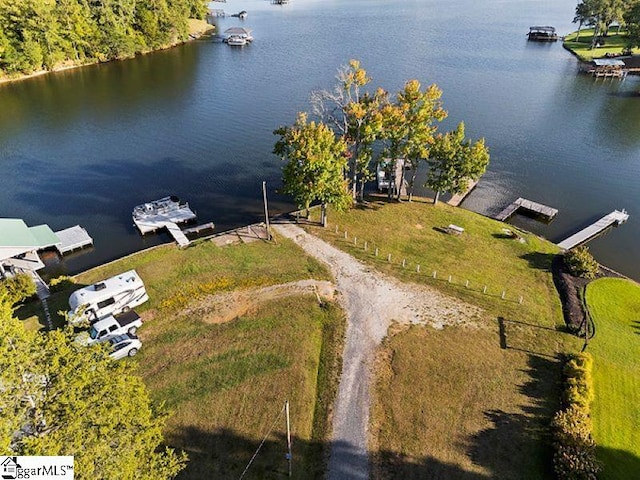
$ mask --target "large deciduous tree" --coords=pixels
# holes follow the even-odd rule
[[[429,168],[426,186],[435,191],[434,204],[438,202],[440,193],[446,192],[454,194],[463,193],[468,187],[470,181],[478,179],[486,170],[490,158],[488,149],[484,143],[484,138],[473,143],[466,139],[464,123],[460,122],[456,129],[445,134],[440,134],[435,137],[433,146],[431,148],[428,162]]]
[[[382,131],[380,137],[383,147],[379,163],[389,180],[388,197],[391,198],[395,196],[399,198],[403,186],[404,162],[403,156],[405,152],[404,147],[404,143],[409,130],[406,120],[404,109],[396,103],[388,103],[381,108],[382,118]],[[397,172],[402,172],[399,176]]]
[[[410,80],[405,84],[404,89],[397,94],[397,103],[404,116],[405,128],[405,136],[402,142],[401,154],[405,162],[404,166],[410,168],[411,176],[408,183],[408,198],[411,202],[418,168],[420,161],[427,158],[429,154],[429,149],[434,139],[434,135],[437,129],[434,123],[445,119],[448,113],[443,109],[441,100],[442,92],[437,85],[433,84],[422,92],[419,80]],[[404,178],[400,178],[402,183]],[[404,176],[404,167],[402,171]]]
[[[341,138],[337,138],[334,132],[324,123],[308,122],[306,114],[300,113],[294,125],[281,127],[273,132],[281,138],[275,144],[273,152],[287,162],[283,169],[283,192],[292,196],[299,207],[308,210],[312,202],[320,201],[322,209],[321,223],[326,226],[326,206],[331,205],[339,210],[347,208],[352,202],[343,172],[347,167],[347,145]]]
[[[579,41],[580,32],[583,26],[589,26],[593,25],[596,21],[596,14],[594,2],[593,0],[583,0],[575,7],[575,15],[571,23],[578,23],[578,29],[575,42]]]
[[[26,299],[31,296],[35,295],[36,291],[36,286],[34,281],[27,273],[23,273],[4,279],[0,280],[0,297],[1,295],[8,304],[13,305]]]
[[[145,479],[152,480],[173,478],[183,467],[186,458],[169,449],[160,450],[164,418],[153,408],[146,388],[135,372],[135,366],[127,361],[112,361],[104,347],[80,347],[72,341],[71,332],[55,331],[44,334],[25,331],[21,323],[13,317],[9,300],[0,292],[0,455],[73,455],[75,459],[74,471],[77,478],[114,479]]]
[[[379,135],[382,125],[380,109],[387,100],[387,93],[381,89],[377,89],[373,93],[363,92],[364,88],[370,83],[371,79],[357,60],[350,60],[349,64],[341,67],[338,71],[337,77],[337,83],[332,90],[316,90],[311,93],[312,112],[332,128],[347,144],[349,150],[348,167],[344,173],[349,182],[353,200],[363,197],[364,182],[369,179],[371,174],[369,168],[373,153],[372,147]],[[358,194],[358,184],[360,188]]]
[[[627,25],[628,35],[627,40],[629,48],[640,47],[640,2],[635,2],[628,10],[625,15],[625,21]]]

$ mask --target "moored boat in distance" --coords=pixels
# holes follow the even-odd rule
[[[244,45],[253,41],[253,37],[251,34],[252,30],[242,27],[230,27],[224,31],[224,34],[227,35],[226,42],[231,45]],[[239,39],[244,39],[244,44],[243,42]],[[234,43],[229,42],[233,39]]]
[[[231,35],[226,39],[226,43],[231,46],[243,46],[247,44],[247,39],[238,35]]]

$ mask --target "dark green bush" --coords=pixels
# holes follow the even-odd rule
[[[583,278],[590,279],[595,278],[599,270],[599,265],[597,262],[589,252],[588,247],[584,246],[579,246],[565,253],[564,258],[565,264],[569,272],[572,275]]]
[[[563,372],[565,379],[565,386],[563,397],[565,408],[555,414],[552,424],[554,455],[554,469],[559,480],[597,480],[597,474],[602,468],[596,457],[596,446],[591,433],[590,405],[593,398],[593,387],[591,374],[592,362],[592,357],[588,353],[571,354],[566,357]]]

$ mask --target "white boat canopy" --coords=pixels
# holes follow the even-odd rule
[[[235,35],[248,36],[251,34],[251,30],[243,27],[232,27],[225,30],[224,33],[228,35]]]
[[[594,58],[593,63],[598,66],[618,66],[623,67],[625,66],[625,62],[619,59],[595,59]]]

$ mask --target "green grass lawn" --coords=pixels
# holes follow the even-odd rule
[[[99,281],[131,269],[136,269],[143,280],[151,300],[138,308],[137,312],[156,311],[161,315],[169,314],[183,307],[188,303],[205,295],[241,288],[278,284],[305,278],[330,279],[330,275],[324,266],[315,260],[306,256],[291,242],[285,239],[279,239],[277,245],[260,242],[221,248],[208,241],[197,243],[182,251],[172,244],[137,253],[111,263],[95,268],[76,276],[77,284],[52,295],[49,300],[50,309],[56,326],[63,325],[63,319],[55,312],[68,310],[68,297],[73,290]],[[26,328],[37,329],[44,325],[44,315],[39,302],[33,302],[17,310],[16,315],[25,322]]]
[[[640,469],[640,285],[627,280],[615,279],[600,279],[587,286],[587,303],[596,325],[596,335],[587,348],[594,358],[594,376],[595,398],[592,409],[594,437],[598,446],[598,456],[604,463],[604,470],[598,478],[607,479],[625,479],[636,478]]]
[[[252,479],[285,477],[287,472],[285,417],[281,414],[285,400],[290,400],[294,458],[294,478],[321,478],[328,428],[328,412],[336,392],[344,322],[341,310],[329,304],[321,309],[314,296],[297,296],[264,304],[251,313],[222,324],[208,323],[199,318],[177,315],[155,319],[139,332],[145,344],[138,358],[142,375],[155,400],[165,403],[171,413],[165,433],[167,444],[187,451],[191,460],[180,478],[201,479],[238,479],[264,436],[274,427],[260,453],[245,478]]]
[[[365,206],[342,213],[330,212],[328,228],[310,227],[310,231],[382,271],[390,273],[404,280],[434,286],[462,299],[485,308],[496,317],[503,316],[553,328],[563,326],[561,307],[550,273],[551,260],[559,250],[555,245],[532,234],[521,233],[524,243],[504,235],[503,229],[513,227],[466,210],[441,203],[435,206],[425,199],[400,203],[373,199]],[[442,233],[441,228],[453,224],[464,228],[465,232],[459,236]],[[437,279],[432,278],[435,270]],[[391,262],[387,261],[391,253]]]
[[[291,402],[292,433],[294,442],[295,478],[314,478],[321,475],[331,408],[337,387],[345,322],[341,309],[329,303],[320,308],[314,294],[253,303],[230,321],[220,323],[216,320],[217,310],[203,307],[212,297],[250,288],[279,284],[306,278],[331,280],[328,270],[286,239],[278,238],[276,243],[256,242],[221,248],[205,240],[184,250],[168,245],[138,253],[78,275],[76,284],[50,297],[51,311],[65,310],[70,291],[130,269],[136,269],[145,284],[151,300],[136,309],[145,322],[139,333],[144,345],[135,360],[154,400],[165,404],[170,413],[165,434],[166,444],[186,450],[191,458],[180,478],[238,478],[287,399]],[[286,475],[284,420],[281,416],[246,478],[272,478]],[[39,328],[43,319],[40,304],[35,302],[17,310],[27,328]],[[231,295],[227,303],[234,306],[236,299]]]
[[[435,206],[423,199],[410,203],[388,203],[381,199],[372,199],[368,205],[343,213],[330,212],[328,228],[308,226],[309,230],[375,268],[405,281],[427,285],[486,309],[484,320],[473,326],[450,327],[440,330],[424,327],[402,328],[388,338],[378,353],[375,393],[371,428],[376,478],[436,479],[443,478],[483,479],[495,478],[552,479],[548,426],[552,416],[559,407],[560,364],[556,354],[581,346],[579,340],[563,332],[561,308],[550,271],[551,261],[559,249],[545,239],[520,231],[524,243],[509,237],[502,230],[512,227],[468,211],[441,203]],[[450,224],[461,226],[466,230],[459,236],[443,233],[442,228]]]
[[[582,29],[579,38],[576,40],[577,32],[570,33],[565,37],[563,45],[579,57],[582,61],[589,61],[595,58],[599,58],[603,57],[607,54],[620,54],[627,45],[626,40],[626,32],[622,29],[619,34],[612,30],[608,36],[604,38],[604,44],[591,50],[591,45],[594,29],[590,29]],[[636,54],[640,53],[640,49],[634,49],[632,53]]]
[[[506,349],[501,347],[497,325],[489,323],[479,328],[455,327],[438,330],[422,327],[411,327],[387,339],[379,354],[376,396],[371,427],[377,479],[399,478],[411,480],[460,479],[538,479],[552,478],[550,449],[547,438],[548,424],[559,404],[558,380],[560,367],[555,358],[556,332],[514,323],[505,324]]]

